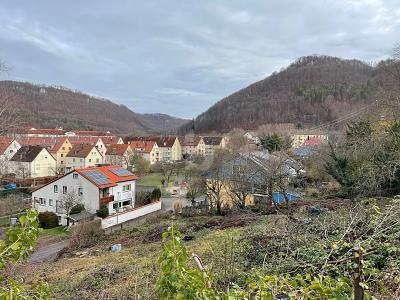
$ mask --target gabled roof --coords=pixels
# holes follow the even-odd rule
[[[101,137],[101,139],[105,145],[117,144],[120,139],[120,137],[114,136],[104,136],[106,137]]]
[[[213,137],[209,136],[207,137],[203,137],[203,140],[206,145],[212,145],[217,146],[221,144],[223,137],[217,137],[219,136]]]
[[[20,148],[10,160],[10,161],[23,162],[32,162],[39,154],[44,148],[40,146],[25,145]]]
[[[172,136],[150,136],[146,137],[128,137],[124,139],[124,142],[129,144],[133,142],[134,141],[152,141],[157,143],[158,147],[167,147],[169,148],[173,146],[177,138],[178,137]]]
[[[99,131],[93,131],[77,130],[73,130],[69,132],[71,132],[78,136],[86,136],[99,137],[108,136],[112,136],[112,135],[109,131],[105,132]]]
[[[132,175],[125,176],[121,176],[115,175],[117,174],[111,171],[117,169],[122,169],[127,170],[119,166],[103,166],[101,167],[96,167],[86,168],[76,169],[75,171],[91,182],[95,185],[100,188],[115,186],[116,186],[118,182],[122,182],[126,181],[137,180],[138,178],[137,176],[132,173],[130,174]],[[100,172],[105,175],[110,182],[111,183],[103,184],[99,184],[94,181],[85,171],[96,171]]]
[[[0,155],[4,154],[4,153],[11,144],[13,141],[13,139],[9,137],[3,136],[1,136],[0,139]]]
[[[63,137],[63,138],[58,139],[57,143],[55,144],[54,145],[51,149],[51,152],[58,152],[62,146],[65,142],[65,141],[69,139]]]
[[[156,142],[152,141],[133,141],[128,145],[130,145],[132,150],[136,152],[140,152],[149,153],[151,152]]]
[[[194,136],[187,136],[183,137],[179,137],[179,141],[182,146],[197,146],[200,142],[202,138],[197,136],[193,137]]]
[[[112,144],[108,146],[105,155],[114,155],[123,156],[130,146],[131,145],[125,144]]]
[[[69,157],[75,157],[86,158],[95,147],[94,145],[90,144],[75,144],[66,156]]]
[[[96,144],[99,140],[100,139],[99,137],[85,136],[69,136],[68,138],[72,145],[73,144],[92,144],[92,145]]]
[[[99,188],[104,188],[109,187],[116,186],[118,182],[122,182],[134,180],[138,180],[138,177],[132,173],[128,176],[118,176],[110,170],[121,169],[127,170],[119,166],[103,166],[101,167],[96,167],[82,168],[76,169],[58,178],[53,180],[42,186],[34,190],[35,192],[48,185],[56,182],[60,179],[72,173],[76,172],[93,184]],[[85,171],[96,171],[100,172],[106,176],[109,182],[110,183],[104,184],[98,184],[91,178],[87,174]]]

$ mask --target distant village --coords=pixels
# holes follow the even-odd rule
[[[71,225],[84,219],[93,219],[96,215],[101,217],[101,227],[105,230],[122,224],[127,225],[141,217],[162,211],[161,200],[142,203],[136,199],[137,177],[135,158],[139,157],[151,166],[177,164],[181,162],[194,162],[200,158],[211,162],[217,151],[230,151],[230,147],[235,147],[235,140],[230,135],[222,136],[199,136],[192,134],[181,136],[134,136],[120,137],[110,132],[54,129],[12,129],[5,135],[0,137],[0,171],[3,185],[25,186],[32,188],[32,206],[41,213],[51,212],[57,214],[61,225]],[[243,164],[244,159],[251,165],[265,159],[268,152],[262,145],[262,138],[253,132],[239,133],[242,142],[246,141],[246,155],[230,162],[234,164]],[[327,135],[316,132],[297,133],[291,136],[292,153],[301,156],[307,155],[315,147],[328,141]],[[72,207],[81,205],[85,209],[75,214],[70,214]],[[301,169],[291,167],[287,177]],[[186,185],[184,190],[188,195],[188,189]],[[245,173],[257,172],[249,170]],[[223,192],[229,195],[229,190]],[[236,178],[238,173],[233,171]],[[247,197],[244,202],[248,202]]]

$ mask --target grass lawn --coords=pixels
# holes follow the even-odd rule
[[[140,177],[136,185],[145,186],[160,187],[162,175],[159,173],[151,173]],[[175,176],[171,176],[170,181],[170,183],[175,181]]]
[[[41,236],[60,236],[62,237],[71,235],[70,234],[70,232],[66,231],[64,226],[59,226],[54,228],[48,229],[42,229],[41,232]]]

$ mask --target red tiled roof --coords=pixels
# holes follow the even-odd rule
[[[317,138],[308,138],[308,140],[307,138],[303,144],[303,146],[315,146],[320,145],[323,141],[321,139]]]
[[[115,136],[104,136],[106,137],[101,137],[101,139],[105,145],[117,144],[117,143],[119,139],[119,137]]]
[[[53,144],[55,145],[51,148],[51,152],[55,152],[59,151],[62,146],[67,139],[68,138],[61,137],[63,138],[60,138],[58,139],[56,144]]]
[[[59,135],[64,135],[66,131],[67,130],[59,129],[47,129],[37,128],[39,129],[33,128],[15,128],[9,131],[12,133],[21,134],[40,134]]]
[[[108,136],[112,136],[112,134],[110,132],[94,131],[75,130],[74,130],[70,131],[76,134],[74,135],[81,136],[88,136],[99,137]]]
[[[112,144],[107,147],[106,155],[114,155],[123,156],[127,150],[127,149],[131,146],[127,144]]]
[[[4,154],[4,153],[6,150],[10,145],[13,141],[13,139],[9,137],[3,136],[1,136],[0,139],[0,155]]]
[[[136,180],[139,178],[135,175],[127,176],[119,176],[110,171],[110,169],[119,168],[121,168],[121,166],[103,166],[101,167],[95,167],[76,169],[75,171],[77,172],[95,185],[100,188],[108,187],[112,186],[116,186],[118,182],[122,182],[127,181]],[[89,170],[95,171],[99,171],[105,175],[111,182],[112,183],[104,184],[97,184],[81,171],[91,171]]]
[[[201,139],[201,137],[194,137],[186,136],[184,137],[179,137],[179,141],[182,146],[197,146],[199,143]]]
[[[86,158],[90,153],[94,147],[92,144],[75,144],[66,156],[69,157],[77,157]]]
[[[65,138],[63,137],[54,137],[56,136],[50,137],[43,137],[32,136],[28,137],[23,137],[17,138],[17,141],[22,145],[31,145],[33,146],[38,145],[46,148],[52,151],[55,145],[56,145],[61,141],[65,140]]]
[[[143,141],[137,140],[135,141],[131,141],[129,145],[130,145],[133,151],[148,153],[150,153],[156,143],[157,142],[151,141]]]
[[[91,144],[93,145],[97,143],[100,138],[99,137],[85,136],[72,136],[68,138],[72,145],[82,143],[87,144]]]
[[[124,142],[129,144],[130,143],[133,141],[152,141],[157,143],[158,147],[172,147],[174,144],[176,140],[176,137],[174,136],[149,136],[147,137],[129,137],[125,138]]]

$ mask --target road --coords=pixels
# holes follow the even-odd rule
[[[64,240],[53,244],[47,245],[41,248],[38,248],[32,255],[29,260],[29,263],[39,263],[55,259],[57,256],[57,254],[69,244],[69,240]]]

